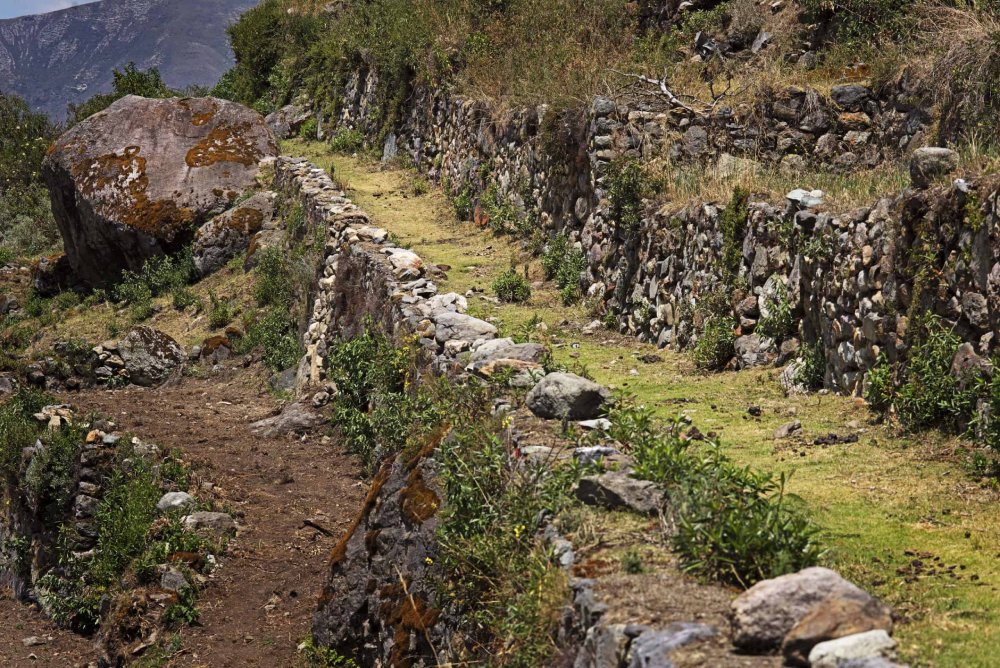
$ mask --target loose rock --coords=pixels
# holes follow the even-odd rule
[[[530,391],[526,399],[527,406],[535,415],[547,419],[587,420],[599,417],[602,409],[611,400],[611,394],[607,389],[591,381],[571,373],[555,372],[547,375]]]

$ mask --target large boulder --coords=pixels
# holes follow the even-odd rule
[[[611,395],[608,389],[591,381],[571,373],[555,372],[547,375],[528,393],[526,400],[527,407],[536,415],[546,419],[588,420],[598,417],[606,403],[610,401]]]
[[[123,360],[131,382],[136,385],[150,387],[163,383],[181,368],[186,358],[184,349],[170,336],[160,331],[147,326],[140,326],[130,332],[118,345],[119,355]]]
[[[263,192],[257,194],[230,210],[216,217],[198,229],[192,248],[193,260],[199,276],[206,276],[219,270],[231,260],[247,250],[252,238],[274,218],[276,194],[272,192]]]
[[[878,605],[874,598],[830,569],[819,567],[811,567],[795,573],[759,582],[736,598],[731,605],[732,637],[733,644],[742,651],[757,652],[768,652],[779,648],[789,632],[818,608],[830,608],[837,600],[848,599]]]
[[[53,211],[71,265],[78,278],[91,285],[107,285],[124,269],[138,270],[148,258],[176,251],[193,239],[196,230],[213,216],[227,210],[236,198],[255,185],[261,159],[277,155],[276,139],[259,114],[241,105],[215,98],[155,99],[127,96],[69,130],[52,145],[41,169],[50,192]]]

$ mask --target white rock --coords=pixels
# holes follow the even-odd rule
[[[185,509],[193,505],[195,501],[192,496],[184,492],[171,492],[163,495],[157,504],[157,509],[162,512],[167,512],[173,510]]]
[[[811,668],[837,668],[842,661],[853,659],[878,657],[893,658],[896,643],[885,630],[880,629],[852,635],[820,643],[813,647],[808,656]]]

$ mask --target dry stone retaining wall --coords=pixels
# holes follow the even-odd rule
[[[721,261],[725,243],[720,216],[725,203],[693,202],[679,209],[647,203],[638,234],[626,235],[615,227],[608,194],[609,166],[622,159],[669,155],[675,163],[694,163],[724,171],[741,169],[749,158],[797,170],[809,165],[835,170],[874,165],[924,143],[926,115],[907,105],[908,96],[902,86],[879,97],[860,85],[837,86],[828,101],[812,91],[790,89],[773,94],[748,111],[719,110],[703,117],[678,108],[658,108],[597,98],[579,116],[538,107],[502,113],[484,102],[464,99],[444,91],[417,89],[395,134],[385,139],[386,156],[398,151],[411,157],[419,169],[459,194],[466,190],[481,200],[492,188],[549,235],[562,231],[586,255],[588,268],[580,280],[590,299],[617,318],[620,328],[661,346],[689,347],[697,338],[703,321],[698,309],[704,297],[724,285]],[[1000,252],[992,191],[988,185],[959,182],[952,188],[909,191],[861,210],[835,215],[807,189],[778,204],[750,199],[750,215],[741,239],[736,287],[730,294],[739,327],[735,366],[788,361],[801,341],[824,343],[827,386],[844,392],[861,393],[865,374],[883,351],[891,360],[905,353],[908,314],[916,310],[937,312],[983,355],[991,351],[998,326],[998,302],[991,297],[1000,282]],[[370,137],[377,137],[377,74],[363,70],[351,78],[335,126],[359,128]],[[782,292],[787,294],[799,333],[777,341],[754,334],[755,324]],[[938,242],[936,256],[923,251],[919,242],[932,237]]]

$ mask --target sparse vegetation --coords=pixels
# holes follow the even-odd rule
[[[696,447],[683,433],[691,424],[683,417],[661,425],[648,409],[623,399],[610,412],[612,438],[627,446],[635,460],[635,475],[662,484],[669,493],[676,532],[674,544],[688,571],[746,588],[760,580],[795,571],[817,563],[823,552],[817,541],[817,529],[798,511],[790,507],[785,497],[785,479],[734,465],[721,451],[718,442],[710,440],[703,446]]]
[[[527,279],[513,267],[511,267],[494,281],[492,288],[497,297],[501,302],[514,303],[522,303],[527,301],[531,295],[531,287]]]

